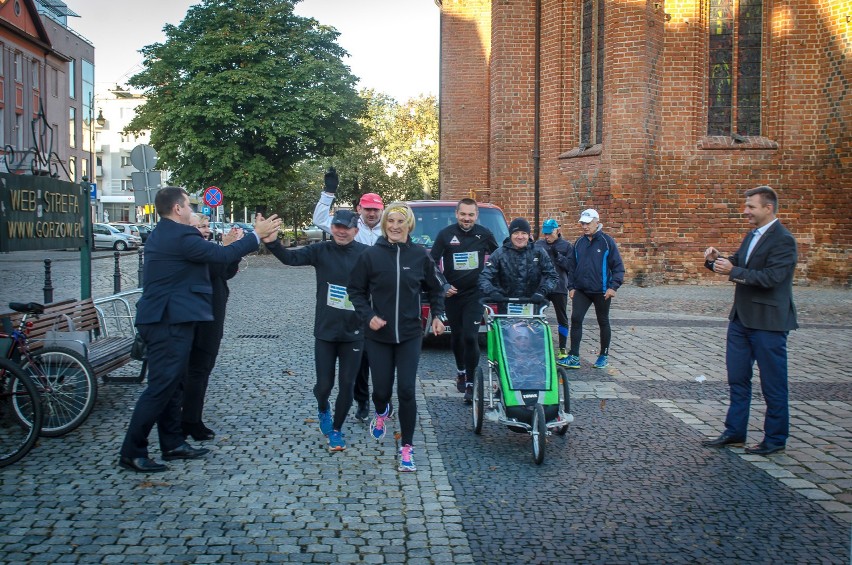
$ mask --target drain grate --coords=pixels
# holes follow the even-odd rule
[[[248,339],[279,339],[280,335],[256,334],[245,334],[243,335],[238,335],[237,338]]]

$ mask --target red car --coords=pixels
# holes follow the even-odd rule
[[[444,227],[458,223],[455,214],[457,201],[420,200],[408,202],[415,214],[416,221],[415,228],[411,235],[413,241],[431,249],[436,236]],[[493,204],[483,203],[478,203],[479,213],[477,223],[489,229],[493,232],[499,246],[509,236],[508,225],[502,210]],[[432,336],[430,317],[430,306],[425,297],[421,302],[421,319],[424,337]],[[484,335],[487,331],[485,326],[480,326],[480,333]],[[447,334],[452,330],[447,326]]]

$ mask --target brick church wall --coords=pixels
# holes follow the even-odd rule
[[[568,239],[579,236],[576,220],[582,208],[598,208],[607,231],[619,241],[631,284],[721,281],[702,267],[701,253],[708,244],[734,252],[748,227],[742,216],[743,191],[763,183],[775,187],[781,199],[780,219],[796,235],[801,251],[796,281],[849,285],[852,202],[852,97],[850,93],[852,42],[847,18],[852,2],[792,0],[786,4],[765,2],[762,136],[747,138],[746,143],[706,135],[707,9],[697,2],[606,3],[604,142],[598,146],[578,149],[580,1],[541,0],[540,173],[540,218],[556,217]],[[486,187],[476,197],[501,205],[509,218],[520,215],[534,218],[533,118],[534,114],[535,1],[531,0],[495,0],[484,15],[485,2],[443,1],[442,30],[448,29],[448,20],[467,20],[467,31],[490,28],[491,48],[487,72],[453,68],[445,58],[464,37],[442,34],[442,109],[481,101],[480,93],[487,93],[489,118],[486,124],[480,113],[462,114],[463,124],[448,124],[449,113],[442,113],[442,197],[453,198],[469,195],[454,171],[473,171],[475,165],[444,160],[445,143],[460,144],[454,135],[488,143],[475,154],[487,161]],[[468,5],[481,16],[478,27],[469,25]],[[484,78],[485,91],[476,91],[470,83]],[[466,86],[452,91],[455,80]]]

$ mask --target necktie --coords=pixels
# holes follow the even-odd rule
[[[751,254],[759,239],[761,235],[758,229],[756,229],[751,232],[752,234],[752,238],[750,242],[746,257],[746,264],[749,260]]]

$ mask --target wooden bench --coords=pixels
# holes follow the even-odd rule
[[[51,329],[68,330],[65,315],[73,322],[75,331],[85,331],[89,333],[90,342],[86,344],[87,360],[95,376],[101,378],[105,382],[141,382],[145,376],[147,365],[144,361],[137,377],[109,377],[111,373],[132,361],[130,354],[135,335],[134,319],[135,301],[141,294],[141,288],[97,299],[75,300],[65,300],[45,305],[44,312],[37,317],[31,316],[28,320],[31,324],[28,334],[29,338],[28,344],[31,351],[36,351],[44,346],[45,334]],[[16,328],[23,314],[14,312],[9,314],[0,314],[0,318],[6,318]]]

